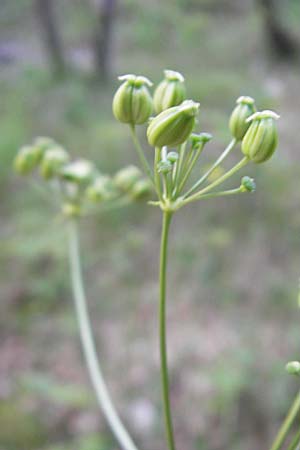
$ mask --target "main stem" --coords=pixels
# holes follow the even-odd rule
[[[173,428],[169,392],[169,379],[168,370],[167,353],[166,330],[166,281],[167,261],[168,241],[170,222],[171,224],[172,212],[164,211],[161,237],[160,258],[160,292],[159,315],[160,350],[161,374],[162,399],[164,412],[166,436],[169,450],[175,450],[175,445]]]
[[[270,450],[279,450],[284,442],[291,427],[296,417],[300,410],[300,390],[297,394],[295,399],[289,411],[287,416],[282,425],[272,445]]]
[[[92,332],[90,319],[88,311],[82,276],[82,271],[80,261],[80,254],[77,219],[73,219],[68,225],[69,253],[72,286],[78,323],[82,345],[91,381],[93,385],[99,405],[103,412],[112,431],[120,446],[124,450],[138,450],[121,421],[114,407],[104,380],[101,368],[97,354],[94,340]]]

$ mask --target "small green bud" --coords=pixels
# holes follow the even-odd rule
[[[290,374],[295,375],[300,375],[300,362],[296,361],[292,361],[292,362],[287,363],[286,367],[286,371]]]
[[[255,102],[253,98],[246,96],[242,96],[237,99],[237,104],[232,113],[229,122],[229,127],[232,135],[237,141],[241,141],[245,135],[250,125],[247,121],[248,118],[255,113],[256,109],[254,102]]]
[[[36,148],[35,146],[22,146],[15,158],[13,163],[14,169],[18,174],[22,175],[26,175],[30,173],[31,171],[35,169],[39,162],[39,153]]]
[[[254,179],[249,177],[250,176],[244,176],[241,180],[241,184],[242,192],[254,192],[256,188],[256,185]]]
[[[170,173],[172,170],[173,164],[167,159],[168,160],[161,161],[158,163],[157,168],[158,172],[164,174]]]
[[[151,121],[147,130],[147,135],[150,146],[158,147],[169,146],[174,147],[185,142],[191,133],[196,121],[196,117],[198,113],[200,104],[190,100],[185,100],[181,105],[170,108],[162,112]]]
[[[142,200],[147,198],[151,195],[152,191],[152,186],[150,181],[146,179],[139,179],[133,186],[130,192],[130,196],[135,200]]]
[[[123,123],[133,124],[144,124],[149,118],[153,109],[153,104],[151,96],[147,87],[152,86],[152,83],[146,77],[133,75],[126,75],[118,77],[122,81],[124,81],[115,94],[112,107],[115,118]]]
[[[200,146],[207,143],[212,139],[212,135],[209,133],[203,132],[199,134],[195,133],[192,133],[190,136],[191,146],[193,150],[197,150]]]
[[[242,153],[255,163],[262,163],[268,160],[273,155],[278,143],[278,135],[275,121],[280,117],[275,112],[267,110],[255,113],[246,120],[251,123],[250,126],[243,139],[242,144]]]
[[[153,102],[156,113],[159,113],[171,107],[181,104],[186,97],[186,91],[184,83],[184,77],[178,72],[171,70],[164,70],[165,78],[157,87],[154,93]]]
[[[167,160],[172,164],[176,163],[179,158],[179,156],[178,152],[172,151],[167,154]]]
[[[117,196],[116,188],[110,176],[104,175],[100,175],[96,177],[91,185],[87,187],[86,192],[86,197],[91,201],[95,203],[106,200],[109,200]]]
[[[142,178],[142,173],[140,169],[133,165],[129,165],[129,166],[123,168],[116,173],[114,177],[114,182],[117,187],[121,190],[125,192],[128,192],[138,180]]]
[[[93,163],[87,160],[83,159],[78,159],[80,160],[75,161],[63,166],[59,171],[60,176],[65,180],[68,181],[79,184],[89,183],[95,175],[96,171],[95,167]]]
[[[42,177],[46,179],[50,179],[59,174],[60,169],[69,161],[69,156],[67,152],[61,147],[57,146],[46,150],[40,166],[40,173]]]

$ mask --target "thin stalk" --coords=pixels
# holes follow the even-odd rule
[[[154,183],[156,191],[160,201],[162,200],[162,191],[161,184],[160,175],[158,171],[158,165],[161,159],[161,148],[155,146],[154,170]]]
[[[209,193],[199,196],[199,199],[206,199],[220,197],[233,195],[244,192],[241,187],[233,189],[224,191]]]
[[[236,139],[232,139],[231,141],[223,152],[220,156],[205,174],[188,190],[184,196],[184,198],[188,197],[191,194],[202,184],[203,184],[215,169],[220,166],[220,165],[232,150],[233,150],[237,143]]]
[[[186,169],[183,177],[179,186],[178,193],[180,193],[184,187],[192,171],[202,152],[204,148],[204,144],[202,144],[195,152],[195,153],[191,159],[188,162],[185,169]]]
[[[176,164],[176,170],[174,178],[174,186],[177,186],[181,176],[183,166],[187,143],[185,142],[180,146],[179,151],[179,158]]]
[[[300,390],[297,394],[295,399],[286,417],[286,418],[280,428],[270,449],[271,450],[279,450],[284,442],[291,427],[300,410]]]
[[[295,399],[287,415],[287,416],[279,430],[279,431],[270,449],[271,450],[279,450],[281,447],[296,417],[300,410],[300,390],[297,394]]]
[[[243,159],[228,171],[215,181],[201,190],[196,193],[185,199],[184,204],[186,204],[194,201],[200,199],[202,195],[208,192],[217,186],[225,181],[247,164],[248,164],[249,160],[246,156]]]
[[[82,276],[82,271],[80,261],[80,254],[77,220],[73,220],[69,222],[68,234],[69,244],[69,253],[71,276],[72,286],[78,323],[82,345],[91,381],[93,385],[99,405],[103,412],[112,431],[120,446],[124,450],[138,450],[121,421],[114,407],[104,380],[101,368],[97,354],[88,311]]]
[[[175,444],[172,420],[169,392],[169,379],[168,368],[167,353],[166,330],[166,279],[167,263],[168,241],[170,222],[171,224],[172,212],[164,211],[161,237],[160,258],[160,292],[159,315],[160,354],[161,370],[161,377],[162,397],[164,413],[166,436],[169,450],[175,450]]]
[[[134,125],[130,125],[130,128],[132,136],[133,141],[139,157],[142,165],[145,172],[148,176],[153,185],[155,186],[152,172],[149,164],[144,154],[144,152],[138,139]]]
[[[298,430],[298,431],[290,443],[287,449],[288,450],[295,450],[299,447],[300,443],[300,430]]]

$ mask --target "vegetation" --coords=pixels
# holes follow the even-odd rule
[[[228,138],[226,118],[233,106],[232,99],[245,92],[255,97],[261,106],[280,110],[283,118],[280,125],[281,150],[270,165],[249,172],[257,181],[257,195],[225,202],[217,199],[192,212],[179,213],[171,253],[174,270],[170,274],[170,334],[171,396],[176,403],[175,426],[178,431],[179,447],[217,448],[223,445],[244,449],[269,443],[297,388],[297,380],[284,375],[284,364],[291,359],[298,359],[298,316],[295,302],[299,268],[298,147],[295,129],[298,100],[298,67],[270,65],[260,39],[260,14],[246,2],[219,13],[221,2],[175,2],[169,15],[169,5],[129,2],[123,4],[117,19],[117,31],[114,54],[114,72],[146,72],[154,81],[165,66],[184,70],[189,89],[188,96],[202,102],[201,127],[216,135],[217,145],[214,155],[207,152],[203,165],[210,163]],[[1,425],[13,416],[16,431],[21,429],[23,414],[35,423],[34,431],[28,426],[26,447],[52,450],[74,448],[115,448],[110,436],[95,408],[93,398],[85,387],[85,373],[75,344],[76,328],[71,309],[64,246],[65,236],[60,218],[53,220],[52,209],[36,191],[13,177],[10,167],[17,148],[37,135],[52,135],[76,156],[93,159],[101,171],[112,173],[129,161],[137,162],[125,129],[116,125],[111,112],[111,99],[117,84],[116,76],[105,88],[90,79],[76,57],[77,70],[57,82],[40,62],[29,2],[25,0],[16,7],[12,1],[5,3],[1,38],[12,44],[1,67],[0,175],[1,179],[1,359],[0,367]],[[124,418],[143,447],[159,448],[161,441],[155,322],[156,272],[153,268],[158,245],[159,217],[150,208],[130,206],[85,223],[83,233],[84,265],[88,283],[88,294],[100,352],[103,356],[112,391]],[[68,48],[83,51],[89,21],[85,11],[66,2],[67,8],[59,14]],[[20,450],[21,441],[18,432],[10,433],[10,442],[3,433],[9,428],[6,424],[0,433],[0,448]],[[9,413],[9,406],[21,414]],[[99,426],[104,439],[99,440]],[[247,401],[247,411],[241,406]]]

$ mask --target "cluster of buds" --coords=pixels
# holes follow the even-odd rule
[[[198,123],[197,117],[200,109],[200,103],[186,98],[186,90],[183,76],[178,72],[171,70],[165,70],[163,80],[157,85],[152,97],[150,91],[152,84],[150,80],[144,76],[126,75],[118,78],[123,82],[116,92],[113,101],[113,113],[118,120],[129,125],[144,169],[155,187],[158,197],[157,204],[164,210],[175,210],[187,203],[203,198],[207,198],[209,192],[247,164],[251,162],[258,164],[267,161],[273,154],[277,146],[278,140],[276,121],[279,117],[275,112],[267,110],[263,111],[257,111],[254,99],[248,96],[239,97],[229,120],[229,129],[232,136],[231,142],[217,160],[210,167],[185,193],[184,189],[205,146],[213,137],[207,133],[196,133],[195,129]],[[221,171],[219,178],[210,184],[202,187],[205,182],[209,182],[211,174],[220,166],[231,151],[240,144],[243,159],[225,173]],[[136,131],[136,125],[147,124],[146,134],[148,142],[155,150],[153,157],[154,163],[154,169],[152,170],[139,142]],[[229,191],[211,192],[209,196],[217,196],[240,192],[253,192],[255,187],[254,181],[248,177],[243,177],[240,187]]]
[[[40,137],[35,139],[31,145],[21,147],[16,156],[14,162],[14,168],[17,173],[21,175],[28,175],[37,172],[41,178],[48,182],[49,186],[54,188],[54,194],[59,196],[62,201],[62,210],[65,216],[76,216],[81,215],[83,211],[87,212],[92,204],[103,203],[119,204],[120,199],[126,203],[135,200],[141,200],[150,197],[152,190],[151,182],[143,176],[143,174],[136,166],[130,166],[120,170],[113,177],[99,172],[99,171],[92,162],[86,159],[79,159],[71,161],[69,152],[51,138]]]

